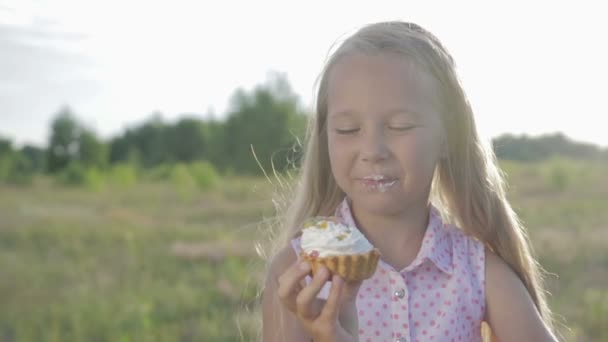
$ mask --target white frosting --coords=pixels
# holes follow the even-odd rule
[[[319,219],[313,224],[305,227],[302,232],[301,243],[302,250],[309,254],[313,251],[318,251],[318,257],[323,257],[339,255],[367,253],[374,248],[359,230],[354,227],[349,227],[343,224],[330,219]]]

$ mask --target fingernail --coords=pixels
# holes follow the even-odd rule
[[[299,266],[301,270],[305,271],[309,271],[310,270],[310,266],[308,262],[301,262]]]

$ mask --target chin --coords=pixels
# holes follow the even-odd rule
[[[357,202],[357,209],[366,211],[373,214],[382,215],[391,215],[396,213],[402,210],[404,201],[401,199],[394,196],[391,196],[386,193],[373,194],[367,193],[368,194],[363,194],[352,200]]]

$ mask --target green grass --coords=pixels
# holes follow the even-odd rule
[[[556,314],[560,331],[567,341],[608,341],[608,257],[608,176],[608,163],[576,162],[556,159],[539,164],[523,164],[503,161],[502,166],[509,182],[509,191],[513,206],[528,229],[536,254],[544,268],[548,271],[547,281],[551,306]]]
[[[254,241],[260,238],[261,220],[272,216],[271,187],[265,180],[232,177],[224,179],[207,191],[178,188],[171,184],[145,183],[95,189],[59,187],[46,178],[38,179],[29,187],[0,186],[0,341],[250,341],[255,339],[260,318],[256,295],[262,276],[262,261],[254,252]],[[547,279],[549,285],[551,306],[569,329],[562,327],[560,331],[568,341],[608,341],[608,214],[608,165],[553,160],[540,164],[502,163],[510,183],[510,196],[516,209],[528,228],[539,260],[550,274]]]
[[[213,192],[196,194],[185,199],[169,185],[139,185],[128,190],[108,189],[101,193],[78,189],[57,187],[44,181],[31,188],[2,187],[0,199],[0,312],[0,341],[233,341],[240,338],[235,319],[235,311],[254,307],[257,281],[247,271],[259,267],[255,260],[251,241],[257,229],[256,222],[273,213],[268,210],[269,196],[267,185],[261,180],[231,179]],[[251,330],[243,332],[243,339],[251,338]]]

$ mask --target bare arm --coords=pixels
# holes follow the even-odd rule
[[[304,342],[310,342],[312,339],[306,332],[300,324],[296,317],[286,308],[281,303],[278,296],[278,277],[291,265],[297,260],[296,256],[293,250],[287,247],[282,250],[272,259],[265,283],[265,287],[262,296],[262,307],[263,321],[262,342],[281,342],[285,341]]]
[[[500,341],[506,342],[513,341],[558,341],[545,325],[527,290],[521,281],[509,266],[499,257],[490,250],[486,250],[486,299],[487,303],[486,320],[490,326],[495,337]]]

